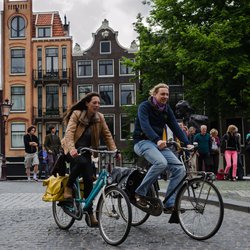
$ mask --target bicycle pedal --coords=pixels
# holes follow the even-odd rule
[[[160,199],[151,197],[145,196],[146,204],[146,206],[143,206],[138,203],[134,200],[131,200],[131,203],[138,208],[143,211],[153,216],[157,216],[161,215],[162,211],[163,211],[162,204],[161,200]]]

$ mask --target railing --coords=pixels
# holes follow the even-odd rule
[[[39,108],[35,107],[34,110],[34,118],[36,119],[40,119],[57,118],[62,118],[63,116],[63,114],[67,109],[63,107],[51,108]]]
[[[70,76],[70,70],[68,67],[67,69],[49,70],[33,70],[33,80],[36,81],[65,81],[69,80]]]

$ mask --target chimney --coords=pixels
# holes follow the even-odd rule
[[[64,26],[64,32],[65,36],[69,36],[69,23],[70,25],[69,21],[67,24],[67,18],[65,14],[64,17],[64,23],[63,28]]]

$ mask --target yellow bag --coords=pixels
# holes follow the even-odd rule
[[[58,201],[63,201],[64,199],[63,195],[65,186],[66,186],[68,180],[68,176],[58,176],[56,177],[53,175],[47,179],[43,181],[43,186],[47,186],[45,193],[42,198],[42,200],[47,202]]]

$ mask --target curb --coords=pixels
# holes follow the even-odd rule
[[[250,213],[250,204],[246,202],[230,200],[231,199],[225,199],[222,197],[224,205],[224,208],[227,209],[243,212],[248,213]],[[164,192],[160,190],[159,193],[159,195],[163,197],[165,196],[165,192]]]

